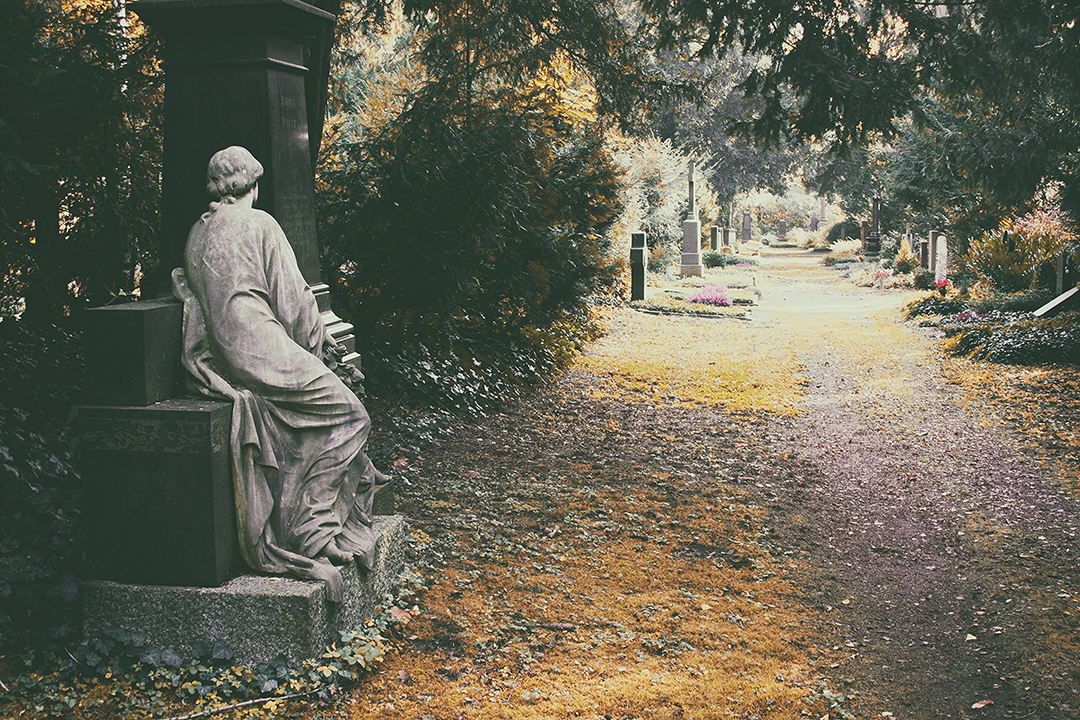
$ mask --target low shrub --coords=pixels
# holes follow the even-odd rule
[[[1052,283],[1055,276],[1050,267],[1054,258],[1077,240],[1077,232],[1064,214],[1056,208],[1039,208],[1019,218],[1006,220],[998,228],[973,239],[963,261],[968,270],[984,285],[1006,292],[1038,287],[1040,281]]]
[[[920,270],[914,274],[913,281],[913,286],[915,289],[924,290],[930,289],[934,286],[935,278],[935,273],[928,270]]]
[[[721,268],[729,266],[750,265],[758,265],[757,261],[752,258],[739,256],[733,254],[713,251],[708,251],[703,254],[702,262],[707,268]]]
[[[830,246],[846,238],[855,238],[857,239],[861,237],[861,228],[859,224],[851,221],[846,221],[834,224],[826,232],[824,244]]]
[[[80,336],[55,327],[35,328],[31,333],[12,319],[0,323],[0,655],[33,652],[43,661],[78,633],[79,567],[82,560],[81,479],[74,462],[74,409],[81,397],[83,362]]]
[[[1002,364],[1032,365],[1058,363],[1080,365],[1080,313],[1073,312],[1047,319],[1033,318],[1029,313],[994,313],[974,318],[974,322],[959,322],[943,326],[947,336],[945,348],[951,353]]]
[[[944,297],[935,293],[919,299],[907,305],[904,310],[904,314],[907,320],[926,315],[954,315],[969,309],[966,301],[956,297]]]

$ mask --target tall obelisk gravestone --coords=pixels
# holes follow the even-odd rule
[[[691,160],[688,167],[688,180],[689,206],[687,220],[683,222],[683,245],[680,272],[681,277],[703,277],[704,273],[700,249],[701,229],[701,224],[696,206],[695,187],[695,162]]]

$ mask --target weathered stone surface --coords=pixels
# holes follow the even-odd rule
[[[82,406],[79,412],[84,485],[83,506],[88,577],[118,581],[157,584],[215,586],[237,573],[241,565],[238,553],[234,494],[228,443],[232,403],[202,399],[175,398],[147,407]]]
[[[182,304],[169,300],[152,300],[113,306],[94,308],[86,311],[84,332],[88,403],[133,406],[145,406],[180,394],[182,389],[182,370],[180,364],[182,329]]]
[[[94,633],[113,625],[144,634],[150,647],[172,647],[183,655],[197,641],[222,641],[236,653],[238,663],[260,663],[282,654],[294,662],[318,656],[326,646],[337,640],[339,632],[356,627],[369,618],[386,593],[391,591],[404,565],[408,527],[400,516],[375,518],[374,529],[378,538],[373,569],[365,573],[352,564],[343,569],[344,601],[340,604],[328,603],[323,582],[243,574],[216,588],[124,584],[97,580],[84,582],[84,633]]]

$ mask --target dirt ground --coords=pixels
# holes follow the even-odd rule
[[[763,294],[749,321],[611,312],[609,332],[557,384],[454,431],[433,448],[400,448],[400,506],[414,529],[416,560],[432,584],[407,635],[342,712],[347,717],[470,718],[594,717],[599,718],[1080,718],[1080,583],[1078,577],[1080,399],[1057,389],[1075,386],[1076,368],[1001,368],[940,357],[932,330],[900,321],[905,293],[854,287],[812,253],[776,250],[762,255],[754,282]]]

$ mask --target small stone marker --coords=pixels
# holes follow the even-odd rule
[[[704,267],[701,260],[700,246],[701,242],[701,226],[696,207],[694,174],[695,176],[695,162],[691,160],[688,166],[689,207],[687,219],[683,224],[683,248],[680,269],[680,277],[704,277]]]
[[[869,235],[869,225],[867,221],[863,220],[860,227],[860,237],[862,248],[865,252],[866,246],[866,242]]]
[[[751,215],[749,211],[744,211],[743,215],[742,230],[742,237],[741,239],[742,243],[749,243],[751,240]]]
[[[820,205],[819,220],[822,224],[827,222],[827,203],[825,198],[820,198]]]
[[[778,235],[778,243],[782,243],[786,242],[787,225],[785,220],[781,220],[779,224]]]
[[[929,238],[929,264],[928,269],[936,272],[936,265],[938,252],[937,251],[938,240],[940,233],[935,230],[931,230]]]
[[[646,275],[648,250],[645,232],[633,232],[631,236],[630,262],[631,266],[631,300],[644,300],[646,296]]]
[[[725,236],[724,245],[732,248],[733,253],[738,253],[739,247],[738,236],[736,230],[733,228],[725,228],[724,231]]]
[[[930,261],[930,242],[926,239],[919,241],[919,255],[921,268],[925,270],[929,269]]]
[[[1063,311],[1069,306],[1076,305],[1080,299],[1080,286],[1076,286],[1066,291],[1053,300],[1033,312],[1034,317],[1051,317]]]
[[[710,229],[710,249],[715,252],[718,252],[722,249],[720,239],[720,229],[713,225]]]
[[[812,214],[809,225],[809,227],[812,232],[816,232],[818,230],[820,222],[819,217],[816,213]]]

